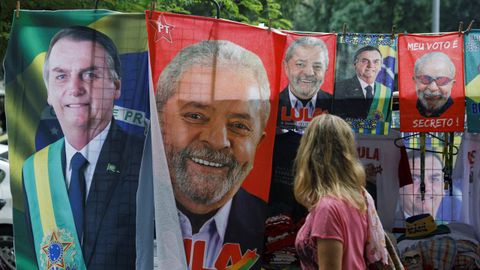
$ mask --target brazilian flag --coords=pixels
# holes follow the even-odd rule
[[[465,58],[465,74],[466,96],[467,132],[476,133],[480,132],[480,30],[476,29],[468,32],[465,36],[464,46]]]
[[[113,115],[118,125],[127,132],[143,135],[149,123],[150,115],[148,104],[149,92],[147,38],[144,13],[128,14],[104,10],[27,11],[21,10],[18,17],[14,16],[5,62],[6,104],[7,127],[9,142],[9,152],[15,240],[16,263],[17,269],[37,269],[32,242],[28,241],[22,180],[22,166],[26,158],[63,136],[62,132],[53,110],[47,103],[47,90],[41,75],[46,53],[51,39],[60,29],[70,26],[88,26],[105,34],[113,40],[119,50],[121,63],[121,97],[115,101]]]

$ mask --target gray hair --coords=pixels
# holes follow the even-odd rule
[[[110,72],[111,78],[113,81],[120,80],[120,75],[121,65],[118,51],[113,41],[109,37],[102,33],[94,29],[88,27],[82,26],[71,26],[61,30],[51,39],[50,44],[48,50],[46,54],[45,62],[43,68],[43,78],[46,86],[48,87],[49,69],[49,59],[52,49],[57,42],[62,39],[69,39],[75,41],[91,41],[100,45],[104,48],[107,54],[106,58],[106,62]]]
[[[431,52],[421,56],[421,57],[416,60],[414,67],[414,75],[417,75],[420,71],[420,67],[426,63],[431,62],[442,62],[446,64],[447,64],[448,70],[452,79],[455,75],[455,66],[449,57],[449,56],[442,52]]]
[[[325,58],[325,67],[327,67],[329,62],[328,54],[328,50],[326,44],[321,39],[313,37],[306,36],[295,40],[295,41],[290,44],[286,51],[284,61],[287,62],[290,60],[294,53],[297,47],[302,46],[319,47],[320,51],[324,54]]]
[[[156,100],[157,104],[157,109],[159,113],[167,101],[176,93],[181,77],[186,71],[194,66],[211,67],[213,68],[231,66],[246,68],[253,74],[256,79],[259,86],[260,93],[260,101],[262,102],[263,114],[262,120],[265,126],[270,112],[270,87],[268,77],[266,71],[260,58],[255,54],[229,41],[223,40],[206,40],[186,47],[180,51],[170,63],[165,67],[160,76],[157,86]]]

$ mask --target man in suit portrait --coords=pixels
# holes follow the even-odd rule
[[[451,97],[452,88],[455,83],[455,66],[449,57],[445,53],[439,52],[430,52],[417,59],[414,66],[414,75],[413,79],[415,82],[417,97],[417,102],[416,107],[419,113],[424,117],[438,117],[440,116],[453,105],[453,100]]]
[[[357,50],[354,56],[353,63],[355,74],[352,78],[345,79],[335,83],[334,92],[334,114],[335,114],[343,118],[349,118],[366,119],[369,114],[371,105],[377,91],[379,91],[379,85],[376,81],[377,76],[381,69],[382,65],[382,56],[380,51],[377,47],[371,46],[366,46]]]
[[[47,100],[54,110],[63,132],[64,137],[40,150],[28,158],[23,165],[23,176],[26,201],[27,222],[30,226],[37,262],[40,269],[49,269],[53,267],[63,267],[73,269],[135,269],[136,192],[143,149],[143,139],[126,133],[117,124],[112,115],[114,102],[121,94],[120,60],[116,46],[110,38],[99,31],[83,26],[74,26],[60,30],[50,41],[43,68],[43,76],[47,91]]]
[[[419,152],[411,151],[408,154],[410,168],[412,175],[413,183],[400,188],[400,202],[406,218],[415,215],[426,213],[428,213],[435,217],[442,201],[444,194],[443,162],[440,156],[435,153],[429,152],[425,153],[424,183],[425,187],[423,201],[421,195],[421,165],[420,167],[421,157]]]
[[[277,133],[284,133],[289,130],[303,134],[303,131],[314,116],[323,113],[327,113],[331,111],[332,101],[332,95],[321,89],[329,63],[328,50],[325,44],[321,39],[313,37],[301,37],[290,44],[286,51],[283,63],[284,70],[289,80],[289,85],[279,94],[279,104],[277,118]]]
[[[266,203],[240,187],[253,167],[257,146],[265,136],[264,130],[270,113],[270,88],[266,71],[260,58],[253,53],[229,41],[221,40],[208,40],[193,44],[182,49],[161,73],[157,88],[156,102],[161,126],[169,170],[184,240],[191,241],[190,247],[194,247],[201,243],[205,245],[202,267],[210,269],[217,268],[216,263],[217,257],[225,244],[239,244],[243,255],[248,249],[260,255],[263,244]],[[186,249],[187,254],[193,254],[195,250]],[[252,269],[260,269],[258,261]]]

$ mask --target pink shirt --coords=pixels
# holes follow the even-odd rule
[[[362,214],[358,209],[352,207],[344,201],[330,196],[328,196],[321,199],[308,215],[304,224],[299,231],[296,238],[295,245],[302,265],[302,269],[318,269],[317,256],[317,238],[326,239],[333,239],[341,241],[343,245],[343,252],[342,269],[366,269],[366,265],[364,253],[367,236],[368,227],[367,222],[367,213]]]

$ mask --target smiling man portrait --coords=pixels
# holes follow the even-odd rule
[[[270,88],[267,74],[260,58],[253,53],[229,41],[221,40],[209,40],[193,44],[182,49],[162,72],[158,83],[156,100],[170,175],[179,215],[183,238],[192,241],[192,247],[197,242],[205,242],[205,253],[203,267],[212,269],[225,243],[239,244],[243,254],[248,250],[262,252],[264,225],[266,210],[266,203],[240,187],[253,167],[257,146],[265,136],[265,129],[270,110]],[[258,269],[258,263],[251,269]]]
[[[284,71],[288,78],[289,82],[287,86],[279,95],[279,104],[277,118],[277,133],[283,133],[289,130],[302,134],[311,118],[320,113],[327,113],[331,111],[333,96],[325,91],[321,89],[329,63],[328,50],[326,44],[321,39],[314,37],[300,37],[291,43],[287,49],[285,55],[283,62]],[[287,119],[283,118],[287,115]]]
[[[108,36],[94,29],[82,26],[72,26],[61,30],[52,38],[47,52],[43,69],[43,76],[47,92],[47,102],[54,110],[61,127],[64,137],[40,150],[28,158],[23,165],[23,176],[26,201],[27,224],[31,225],[31,234],[38,264],[41,269],[61,262],[57,260],[59,254],[63,254],[61,264],[68,268],[87,269],[135,269],[136,192],[143,149],[143,139],[126,133],[116,122],[113,116],[114,101],[121,97],[121,73],[120,60],[116,46]],[[67,247],[57,245],[61,243],[72,243]]]
[[[451,92],[455,82],[455,66],[449,57],[449,56],[441,52],[432,52],[423,55],[416,60],[414,68],[414,75],[413,79],[415,82],[417,97],[417,102],[416,107],[419,113],[425,117],[436,117],[440,116],[453,105],[453,100],[451,97]]]

